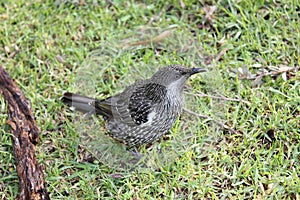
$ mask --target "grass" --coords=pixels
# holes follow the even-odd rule
[[[37,122],[41,128],[41,143],[37,145],[37,157],[45,169],[47,187],[52,199],[235,199],[300,199],[300,144],[300,109],[299,46],[300,42],[299,5],[294,0],[278,1],[210,1],[175,1],[154,3],[145,1],[109,1],[105,3],[93,1],[45,1],[41,2],[13,1],[1,2],[0,11],[0,54],[1,64],[17,82],[31,102]],[[173,63],[181,63],[189,65],[203,65],[211,71],[206,74],[195,77],[188,83],[188,92],[194,94],[208,94],[208,97],[196,97],[189,95],[188,108],[200,114],[211,116],[234,129],[234,133],[219,127],[210,121],[185,113],[166,137],[153,145],[141,148],[141,152],[154,152],[161,147],[166,154],[166,161],[153,168],[144,168],[134,171],[124,171],[110,167],[98,160],[91,157],[91,151],[83,146],[80,134],[84,131],[75,122],[83,115],[71,111],[60,103],[58,99],[64,91],[75,91],[88,94],[94,94],[100,98],[114,94],[126,85],[141,76],[145,77],[159,66]],[[5,121],[7,115],[4,101],[0,98],[1,119],[0,152],[0,196],[4,199],[15,199],[18,193],[18,182],[12,148],[11,135]],[[176,30],[176,36],[167,37],[160,45],[163,50],[158,53],[147,47],[123,49],[120,41],[125,38],[138,41],[142,36],[139,27],[151,27],[145,36],[156,36],[166,30]],[[178,155],[169,160],[167,151],[171,148],[172,152],[179,148]],[[187,53],[182,51],[180,56],[174,51],[184,47],[191,47]],[[213,98],[221,95],[227,98],[240,99],[245,102]],[[98,130],[103,130],[103,124],[101,120],[94,125]],[[222,52],[219,59],[212,59]],[[97,136],[98,131],[89,131]],[[98,137],[95,141],[104,141]],[[79,85],[81,82],[90,84]],[[207,14],[214,9],[213,14]],[[193,44],[187,45],[193,39]]]

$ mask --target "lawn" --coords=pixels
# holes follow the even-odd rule
[[[151,1],[38,1],[34,2],[21,0],[1,2],[0,11],[0,64],[10,73],[30,101],[37,122],[41,129],[41,141],[36,147],[36,156],[44,169],[47,189],[52,199],[300,199],[300,71],[300,11],[299,2],[291,0],[281,1],[230,1],[159,1],[155,3]],[[145,159],[139,162],[133,161],[128,150],[105,135],[105,125],[102,119],[72,111],[58,100],[63,92],[70,91],[96,97],[101,99],[115,94],[136,80],[150,77],[158,68],[172,64],[181,64],[191,67],[205,67],[209,72],[192,77],[185,88],[186,110],[166,136],[152,145],[141,146],[139,150]],[[18,193],[18,180],[13,152],[10,128],[6,123],[7,112],[5,103],[0,96],[0,198],[5,199],[15,199]]]

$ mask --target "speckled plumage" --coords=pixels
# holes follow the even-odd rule
[[[178,65],[173,65],[162,68],[149,79],[138,81],[128,87],[122,92],[109,98],[103,100],[99,100],[68,92],[63,94],[62,101],[67,104],[84,113],[97,114],[102,115],[107,122],[106,128],[111,137],[123,142],[129,146],[137,146],[155,141],[168,132],[182,111],[183,103],[182,91],[186,81],[193,74],[206,71],[204,69],[196,68],[189,68]]]

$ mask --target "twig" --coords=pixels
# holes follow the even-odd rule
[[[300,69],[300,66],[297,66],[293,67],[283,67],[277,71],[268,72],[264,72],[260,74],[254,74],[257,76],[251,77],[243,77],[239,76],[239,79],[242,80],[244,79],[249,80],[257,80],[262,78],[266,76],[276,76],[283,73],[294,71],[296,71]],[[268,66],[266,67],[270,69],[270,66]]]
[[[172,31],[173,30],[167,30],[163,32],[157,36],[153,38],[148,40],[144,40],[129,44],[131,45],[129,46],[133,46],[144,45],[154,43],[158,43],[160,42],[171,35]]]
[[[225,48],[221,50],[217,55],[214,61],[216,62],[220,60],[221,58],[228,50],[229,49]]]
[[[220,94],[219,95],[221,96],[216,96],[200,93],[202,94],[195,94],[186,92],[186,94],[198,97],[209,97],[215,99],[221,99],[226,101],[230,101],[241,102],[247,104],[251,104],[250,102],[240,99],[229,98],[224,96]]]
[[[229,49],[225,48],[223,49],[219,52],[215,58],[214,58],[211,56],[208,57],[205,63],[208,65],[209,65],[214,62],[218,62],[221,58],[228,50]]]
[[[197,116],[197,117],[207,119],[214,122],[221,127],[231,132],[231,133],[238,134],[238,132],[232,128],[221,122],[217,120],[212,118],[212,117],[204,115],[199,114],[188,109],[184,108],[184,111],[190,114]]]

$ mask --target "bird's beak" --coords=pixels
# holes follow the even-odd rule
[[[207,70],[203,68],[192,68],[191,71],[191,75],[198,73],[206,72]]]

